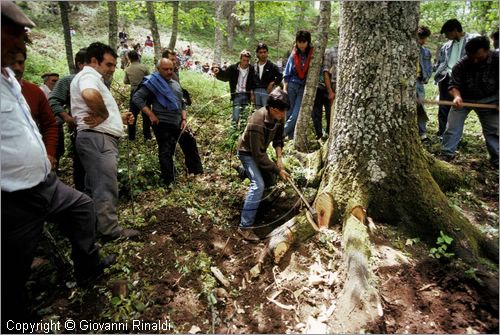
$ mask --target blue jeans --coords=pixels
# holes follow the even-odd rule
[[[240,115],[244,112],[245,108],[248,104],[248,97],[246,93],[235,93],[233,101],[232,122],[232,126],[236,127],[237,126],[240,119]]]
[[[266,89],[264,88],[256,88],[255,90],[254,88],[256,110],[257,109],[260,109],[261,107],[265,107],[267,103],[268,94]]]
[[[250,180],[250,186],[243,207],[240,224],[241,227],[248,227],[253,225],[258,209],[266,187],[272,186],[275,182],[276,178],[276,174],[272,172],[261,171],[253,157],[248,155],[238,154],[239,159],[240,159],[245,170],[246,175]]]
[[[443,136],[447,123],[450,107],[445,105],[440,105],[438,109],[438,136]],[[453,97],[450,94],[448,90],[449,82],[449,74],[443,80],[438,83],[439,91],[439,99],[442,101],[453,101]]]
[[[290,108],[287,112],[286,117],[287,120],[284,127],[284,131],[285,135],[292,139],[294,138],[294,133],[296,124],[298,117],[299,111],[300,109],[305,86],[297,83],[289,82],[287,92],[288,90],[288,95],[290,104]]]
[[[458,109],[452,107],[448,116],[448,122],[443,136],[442,149],[442,153],[445,155],[451,156],[455,155],[455,151],[461,139],[463,132],[464,123],[471,109],[472,108],[466,108]],[[498,131],[499,115],[498,111],[492,110],[478,109],[476,113],[480,121],[491,163],[498,166],[499,158],[499,135]]]

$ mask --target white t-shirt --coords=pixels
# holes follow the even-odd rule
[[[0,73],[1,81],[0,91],[1,95],[0,106],[0,130],[1,144],[0,148],[1,166],[0,183],[2,191],[11,192],[21,190],[28,189],[37,185],[46,179],[51,170],[51,165],[47,157],[47,153],[41,135],[37,126],[31,115],[29,107],[21,92],[21,88],[11,69],[6,68],[9,78]]]
[[[123,129],[123,124],[120,112],[117,104],[110,91],[104,83],[102,76],[93,68],[89,66],[85,66],[74,78],[71,83],[70,89],[71,103],[71,113],[76,121],[78,130],[89,129],[91,128],[84,122],[83,118],[89,115],[90,110],[83,98],[81,92],[85,89],[92,88],[98,90],[102,97],[109,114],[108,118],[102,123],[91,129],[101,132],[120,137],[124,134]]]
[[[239,71],[238,81],[236,89],[237,94],[238,93],[242,93],[246,92],[246,87],[247,79],[249,72],[249,67],[245,68],[247,69],[242,69],[239,65],[238,67]]]

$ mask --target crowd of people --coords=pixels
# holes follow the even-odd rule
[[[31,263],[46,220],[56,223],[71,242],[75,276],[78,284],[84,286],[95,281],[116,259],[115,255],[102,256],[96,243],[99,236],[103,243],[121,238],[133,238],[140,235],[139,231],[119,225],[117,209],[118,197],[117,165],[118,161],[118,146],[127,124],[129,140],[135,140],[137,117],[141,116],[144,139],[156,139],[162,181],[168,189],[176,182],[174,155],[177,142],[184,152],[186,169],[191,174],[204,174],[196,140],[187,123],[187,106],[191,103],[188,92],[181,85],[179,56],[174,50],[164,49],[153,73],[141,61],[142,46],[138,44],[129,51],[127,33],[120,32],[120,50],[96,41],[75,55],[75,73],[60,78],[57,73],[42,74],[44,85],[39,87],[23,79],[25,61],[28,57],[25,42],[26,28],[34,27],[34,23],[11,1],[2,1],[1,103],[2,257],[2,281],[2,320],[24,320],[28,318],[25,284],[29,276]],[[255,49],[256,62],[251,51],[243,50],[236,64],[193,64],[203,72],[210,72],[218,79],[229,83],[232,104],[231,123],[233,129],[242,129],[236,151],[242,165],[236,166],[240,177],[250,179],[250,185],[242,210],[238,232],[248,241],[260,239],[251,231],[265,189],[274,184],[277,176],[285,180],[290,178],[281,159],[285,138],[293,140],[298,116],[314,50],[310,32],[300,29],[296,34],[294,46],[285,65],[269,61],[269,47],[264,43],[258,43]],[[441,31],[449,41],[442,46],[434,66],[430,51],[424,46],[431,33],[428,27],[420,26],[416,38],[420,49],[416,70],[416,98],[419,135],[425,141],[427,115],[424,107],[425,85],[434,73],[435,82],[439,85],[440,99],[452,101],[451,108],[440,107],[438,112],[439,126],[438,135],[442,137],[442,159],[452,160],[463,132],[464,122],[471,109],[464,102],[484,103],[498,105],[498,50],[491,50],[488,37],[465,33],[457,20],[451,19],[444,24]],[[312,117],[317,139],[327,136],[331,128],[336,87],[338,48],[334,46],[324,52]],[[498,109],[476,107],[492,165],[498,168]],[[124,84],[130,85],[129,111],[122,113],[108,86],[120,59],[125,73]],[[60,158],[64,153],[64,124],[70,132],[74,188],[61,183],[56,173]],[[275,148],[276,160],[272,160],[266,153],[270,144]],[[182,56],[191,61],[193,52],[189,45]],[[154,48],[154,43],[148,35],[143,48]],[[326,131],[321,127],[326,114]],[[494,45],[498,49],[498,31]]]

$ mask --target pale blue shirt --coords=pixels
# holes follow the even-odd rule
[[[32,188],[45,180],[51,170],[51,166],[41,135],[37,126],[31,115],[29,107],[21,92],[21,88],[11,69],[5,68],[10,77],[6,78],[2,73],[1,77],[0,124],[0,137],[1,135],[0,154],[1,167],[0,180],[1,190],[10,192]]]
[[[90,88],[95,89],[99,91],[102,97],[108,113],[108,118],[103,122],[92,129],[97,131],[115,136],[120,137],[124,134],[123,129],[123,123],[118,106],[110,91],[103,81],[102,75],[93,68],[89,66],[85,66],[73,79],[70,86],[71,108],[71,113],[76,121],[78,131],[91,128],[83,121],[84,117],[88,116],[90,110],[82,96],[82,90]]]

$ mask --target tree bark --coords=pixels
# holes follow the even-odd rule
[[[255,2],[256,1],[252,0],[249,3],[249,32],[250,42],[251,44],[255,44],[256,39],[255,38]]]
[[[146,1],[146,5],[148,21],[150,22],[150,27],[154,43],[155,60],[155,64],[161,57],[161,44],[159,32],[155,14],[154,9],[154,2],[148,1]]]
[[[214,55],[213,62],[220,65],[221,63],[221,52],[223,40],[223,32],[221,26],[221,22],[223,22],[223,12],[224,0],[217,0],[216,3],[215,22],[215,26],[214,49]]]
[[[108,43],[110,47],[116,50],[117,50],[118,40],[118,29],[117,6],[117,2],[115,1],[109,1],[107,2],[108,8],[108,23],[109,27],[108,38]]]
[[[227,17],[227,45],[228,49],[232,51],[234,47],[234,40],[236,21],[235,13],[234,13],[236,2],[232,0],[231,1],[227,1],[225,4],[225,15],[223,15]]]
[[[178,30],[178,21],[179,5],[179,1],[173,1],[172,3],[173,11],[172,26],[171,35],[169,43],[169,49],[174,50],[175,48],[177,38]]]
[[[66,1],[60,1],[58,2],[61,14],[61,22],[62,22],[64,38],[66,54],[69,72],[72,73],[76,73],[72,50],[72,43],[70,31],[69,14],[68,16],[69,8],[69,3]]]
[[[294,135],[295,139],[294,144],[295,149],[301,152],[311,152],[317,150],[319,146],[315,133],[311,116],[313,110],[323,59],[323,57],[328,39],[328,34],[330,22],[331,10],[331,3],[328,1],[321,1],[320,8],[320,19],[317,34],[318,36],[313,55],[308,72],[305,89]]]

